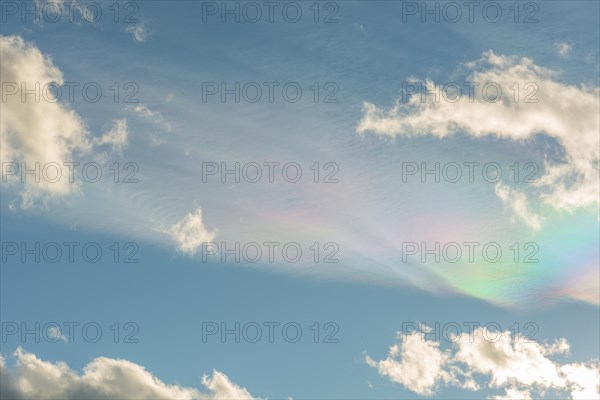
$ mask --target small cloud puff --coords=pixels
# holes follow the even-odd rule
[[[157,230],[168,235],[176,242],[180,251],[186,254],[193,256],[202,245],[204,243],[212,242],[216,236],[216,231],[210,232],[204,227],[201,208],[197,207],[194,211],[189,213],[179,221],[169,227],[162,227]]]
[[[135,42],[140,43],[145,42],[148,36],[152,33],[147,27],[146,22],[142,21],[134,25],[129,26],[124,30],[129,33],[133,36]]]
[[[573,46],[573,44],[569,42],[558,42],[560,43],[555,43],[555,49],[558,54],[561,58],[567,58],[570,54],[572,50]]]

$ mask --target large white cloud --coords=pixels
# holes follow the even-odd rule
[[[14,354],[16,366],[13,370],[9,368],[5,359],[0,356],[0,398],[5,399],[151,399],[229,399],[250,400],[254,398],[247,390],[231,382],[227,376],[220,372],[214,370],[211,376],[204,376],[201,381],[209,392],[204,393],[195,388],[166,384],[149,372],[142,366],[126,360],[102,357],[96,358],[85,366],[81,374],[70,369],[66,363],[62,362],[53,363],[39,359],[36,355],[18,348]]]
[[[16,162],[20,166],[24,162],[29,170],[37,163],[42,167],[50,163],[59,163],[76,161],[79,156],[88,155],[98,146],[109,145],[113,150],[121,151],[129,140],[126,120],[113,120],[113,127],[105,134],[99,138],[94,138],[89,131],[83,119],[65,103],[56,100],[50,88],[64,84],[63,74],[50,57],[43,54],[35,45],[25,42],[20,36],[0,36],[0,72],[2,88],[2,96],[0,126],[0,159],[2,163]],[[26,179],[21,193],[23,207],[31,207],[39,198],[59,198],[80,192],[78,182],[69,182],[69,173],[63,173],[58,181],[42,180],[35,182],[32,176]],[[18,174],[7,176],[8,183],[13,184],[20,181]],[[24,94],[23,89],[36,93]]]
[[[476,328],[472,333],[464,332],[449,338],[453,341],[453,349],[443,351],[436,341],[427,340],[425,332],[431,328],[426,327],[423,331],[409,335],[400,335],[401,342],[391,347],[387,359],[375,361],[367,355],[366,360],[368,365],[377,368],[379,374],[421,395],[431,395],[442,385],[456,386],[473,391],[480,390],[480,385],[475,378],[487,378],[486,386],[491,389],[503,389],[506,393],[495,398],[540,398],[558,396],[574,399],[600,398],[600,365],[597,359],[584,363],[561,363],[554,360],[554,356],[569,353],[569,344],[565,339],[561,339],[552,344],[541,343],[514,335],[508,331],[500,333],[488,331],[485,327]]]
[[[398,101],[389,109],[383,109],[369,102],[364,103],[364,114],[357,127],[358,133],[373,132],[390,137],[426,135],[445,137],[461,132],[477,138],[492,136],[507,140],[526,141],[538,134],[544,134],[556,140],[564,151],[564,159],[547,161],[544,175],[538,185],[541,198],[558,209],[573,210],[577,208],[597,205],[599,200],[597,191],[600,144],[599,88],[569,85],[558,81],[558,73],[539,66],[529,59],[504,56],[488,51],[478,60],[464,65],[468,72],[464,82],[474,82],[479,84],[470,97],[467,86],[462,86],[463,92],[461,97],[447,96],[453,101],[446,101],[443,97],[412,95],[404,102]],[[492,97],[496,89],[489,89],[485,98],[483,88],[487,83],[501,88],[501,100],[494,102]],[[430,79],[417,83],[431,91],[435,91],[436,86]],[[515,82],[521,91],[517,99],[515,93]],[[537,226],[537,220],[530,221]]]

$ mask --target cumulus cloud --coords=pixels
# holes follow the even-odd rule
[[[571,363],[561,364],[552,358],[557,355],[569,353],[569,345],[565,339],[561,339],[551,344],[537,342],[509,332],[492,332],[483,327],[477,328],[472,333],[465,332],[450,337],[453,343],[453,349],[440,350],[439,343],[426,338],[429,328],[425,326],[421,331],[410,335],[399,335],[400,343],[392,346],[386,359],[379,361],[366,357],[367,364],[377,369],[380,375],[388,377],[392,382],[398,383],[421,395],[432,395],[441,385],[454,386],[473,391],[480,390],[480,385],[474,377],[487,379],[486,386],[491,389],[501,389],[506,393],[493,398],[500,399],[510,398],[515,399],[544,398],[551,391],[553,398],[588,399],[600,397],[600,364],[597,359],[586,363]]]
[[[545,174],[536,186],[540,197],[548,204],[558,209],[571,211],[580,207],[594,206],[598,205],[597,184],[599,176],[600,120],[598,109],[600,102],[600,89],[596,87],[574,86],[557,81],[558,73],[535,64],[529,59],[504,56],[488,51],[478,60],[464,65],[468,72],[465,82],[475,82],[479,84],[470,97],[468,88],[464,85],[462,96],[447,95],[451,101],[440,100],[432,96],[413,95],[404,102],[398,101],[389,109],[384,109],[368,102],[364,102],[362,118],[356,128],[359,133],[371,132],[390,137],[405,137],[428,135],[444,138],[460,132],[476,138],[491,136],[506,140],[526,142],[540,133],[556,141],[565,153],[562,159],[545,161]],[[496,89],[489,89],[487,98],[482,88],[487,84],[500,89],[502,94],[496,102],[492,95]],[[428,91],[441,90],[431,80],[427,79],[421,83]],[[514,88],[515,82],[520,86],[520,96],[516,98]],[[522,202],[513,205],[524,211]]]
[[[97,357],[84,367],[82,373],[75,372],[64,362],[53,363],[39,359],[36,355],[18,348],[13,355],[17,364],[14,369],[9,368],[5,359],[0,356],[0,399],[125,399],[129,398],[144,399],[198,399],[207,400],[231,398],[243,400],[255,399],[247,390],[231,382],[225,374],[214,370],[211,376],[203,376],[202,383],[210,392],[202,393],[198,389],[176,385],[168,385],[149,372],[142,366],[127,360]]]
[[[560,368],[560,373],[568,377],[569,387],[571,391],[572,398],[576,400],[582,400],[587,399],[600,398],[600,390],[599,373],[598,365],[592,366],[582,363],[566,364]]]
[[[24,162],[32,167],[36,162],[43,164],[52,162],[71,161],[75,153],[88,153],[92,146],[89,134],[84,122],[77,113],[60,103],[50,101],[41,95],[41,88],[52,83],[60,85],[64,83],[62,72],[55,66],[50,58],[44,55],[33,45],[16,36],[0,36],[0,42],[2,87],[3,91],[2,108],[2,117],[0,121],[0,158],[3,163],[12,162]],[[41,192],[51,196],[63,196],[76,192],[76,186],[70,183],[66,176],[54,183],[44,182],[37,184],[28,180],[23,195],[24,205],[30,205]],[[22,89],[35,90],[36,94],[25,94]]]
[[[232,383],[226,375],[213,369],[212,376],[203,375],[202,384],[214,393],[208,398],[213,399],[241,399],[239,400],[253,399],[252,395],[247,390]]]
[[[489,386],[499,388],[515,384],[530,386],[535,384],[547,387],[563,385],[564,379],[560,376],[558,368],[547,356],[552,354],[552,348],[532,341],[522,340],[511,340],[510,332],[504,332],[496,342],[497,333],[485,332],[486,328],[479,328],[475,333],[475,340],[470,344],[467,335],[460,337],[457,344],[458,349],[454,356],[455,360],[465,364],[470,371],[489,376],[490,380]]]
[[[447,381],[449,377],[448,373],[442,368],[449,362],[448,355],[439,349],[439,343],[431,341],[423,341],[416,335],[405,336],[406,342],[402,344],[397,344],[390,347],[388,356],[385,360],[375,361],[367,355],[366,360],[368,365],[377,369],[380,375],[386,376],[394,382],[401,384],[411,390],[421,395],[432,395],[434,387],[441,381]]]
[[[14,184],[21,182],[19,171],[25,167],[29,170],[36,169],[36,163],[42,168],[52,162],[62,166],[64,162],[70,162],[80,157],[91,154],[96,145],[111,145],[114,150],[122,151],[128,140],[126,120],[114,120],[112,129],[100,138],[94,138],[89,131],[83,119],[66,104],[55,98],[50,87],[63,85],[64,81],[63,74],[50,57],[44,54],[32,44],[25,42],[20,36],[0,36],[0,74],[2,81],[2,117],[0,121],[0,158],[3,168],[3,183]],[[60,198],[80,192],[78,182],[69,182],[69,174],[65,173],[57,179],[26,179],[21,194],[23,208],[33,207],[40,198],[47,199]],[[15,163],[19,166],[17,173],[8,173],[8,163]]]
[[[204,242],[205,243],[212,242],[216,235],[216,231],[210,232],[204,227],[201,208],[197,207],[194,211],[189,213],[179,221],[167,228],[161,227],[158,230],[170,236],[178,245],[180,251],[189,255],[194,255]]]
[[[496,396],[490,397],[494,400],[532,400],[532,398],[529,391],[526,390],[522,390],[511,388],[507,389],[503,395]]]

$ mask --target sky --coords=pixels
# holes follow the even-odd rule
[[[1,142],[0,395],[4,398],[392,399],[600,399],[599,153],[600,149],[600,3],[596,1],[276,1],[0,1]]]

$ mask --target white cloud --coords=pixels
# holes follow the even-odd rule
[[[111,145],[113,152],[121,153],[126,146],[128,142],[128,136],[129,136],[127,120],[125,119],[120,119],[118,120],[114,120],[112,128],[102,136],[99,138],[95,139],[94,143],[98,145]]]
[[[252,395],[247,390],[232,383],[226,375],[213,369],[213,376],[203,376],[202,383],[205,387],[214,393],[208,398],[213,399],[241,399],[239,400],[253,399]]]
[[[436,102],[432,95],[423,101],[420,95],[413,95],[404,104],[399,101],[390,109],[386,110],[368,102],[364,103],[363,116],[356,129],[361,134],[369,131],[390,137],[428,135],[442,138],[461,132],[476,138],[494,136],[501,139],[525,142],[538,134],[544,134],[556,140],[565,152],[561,161],[546,161],[545,174],[536,186],[540,196],[546,203],[558,209],[571,210],[581,207],[598,205],[597,185],[599,174],[598,168],[600,143],[599,88],[563,84],[556,80],[557,73],[536,65],[529,59],[503,56],[487,51],[478,61],[464,64],[470,72],[465,81],[480,83],[471,100],[465,85],[462,97],[455,102],[441,100]],[[482,87],[489,83],[497,83],[502,91],[501,101],[493,102],[483,96]],[[517,82],[520,86],[520,94],[518,101],[510,88]],[[432,81],[426,80],[422,83],[431,91],[436,87]],[[538,102],[525,102],[525,98],[536,90],[535,97],[528,98]]]
[[[472,391],[479,390],[479,384],[475,380],[474,376],[488,378],[487,387],[491,389],[503,389],[505,394],[493,398],[500,399],[522,399],[550,397],[556,398],[556,392],[561,398],[580,399],[598,398],[600,394],[600,365],[597,359],[586,363],[570,363],[562,364],[552,359],[556,355],[568,353],[569,345],[565,339],[561,339],[552,344],[541,343],[513,335],[509,332],[492,332],[484,328],[476,328],[472,334],[465,332],[451,338],[454,348],[450,350],[442,351],[438,342],[426,340],[424,332],[429,328],[425,327],[420,333],[398,337],[405,341],[391,347],[388,357],[381,361],[375,361],[367,356],[366,360],[367,364],[378,369],[379,374],[421,395],[431,395],[441,385],[457,386]]]
[[[511,385],[515,382],[528,386],[536,384],[546,387],[554,386],[558,387],[562,386],[564,381],[554,363],[545,356],[551,354],[551,347],[547,347],[534,341],[528,342],[524,340],[513,340],[509,332],[502,333],[499,340],[495,341],[497,333],[487,331],[483,328],[477,328],[475,333],[473,341],[468,340],[468,334],[463,334],[457,342],[457,351],[454,355],[455,360],[465,364],[470,371],[489,376],[490,380],[489,386],[501,388]]]
[[[201,246],[204,243],[212,242],[216,235],[216,231],[210,232],[204,227],[201,210],[198,206],[194,211],[189,213],[183,218],[172,226],[166,228],[162,227],[158,229],[159,231],[167,234],[177,242],[180,251],[193,256]]]
[[[140,104],[135,106],[128,106],[127,109],[132,110],[139,115],[148,120],[159,127],[166,132],[170,132],[172,128],[170,124],[166,122],[163,116],[160,112],[151,110],[144,104]]]
[[[49,340],[60,340],[66,342],[68,342],[68,337],[59,329],[61,328],[54,327],[50,327],[47,331],[47,333]]]
[[[573,47],[573,44],[568,42],[558,42],[560,43],[555,43],[555,48],[557,52],[561,58],[567,58],[571,52]]]
[[[20,170],[23,162],[28,169],[33,169],[38,162],[41,168],[51,163],[56,163],[62,168],[64,162],[76,161],[79,157],[90,154],[96,145],[109,144],[116,150],[122,150],[127,142],[127,125],[125,120],[113,121],[113,129],[100,138],[94,138],[90,133],[83,119],[70,107],[54,98],[51,90],[43,89],[56,85],[61,85],[65,82],[62,73],[49,56],[42,54],[38,48],[17,36],[0,36],[0,75],[2,79],[2,117],[0,121],[0,162],[5,163],[17,163]],[[32,175],[23,183],[21,208],[33,207],[41,198],[46,201],[80,193],[79,183],[69,182],[69,173],[63,173],[56,181],[41,179],[37,183]],[[21,184],[18,170],[16,175],[7,175],[7,184]],[[36,92],[25,95],[24,90]]]
[[[561,373],[567,376],[572,398],[578,400],[583,400],[596,398],[600,398],[600,386],[598,365],[594,366],[581,363],[563,365],[560,369]]]
[[[66,21],[71,19],[74,25],[81,26],[83,25],[83,21],[92,22],[97,22],[99,19],[99,15],[97,15],[92,7],[87,7],[85,3],[76,1],[70,2],[70,1],[65,4],[65,0],[34,0],[37,5],[36,10],[38,14],[36,24],[43,27],[45,20],[53,20]],[[76,12],[80,13],[81,19],[74,17]],[[72,12],[74,16],[70,16]]]
[[[495,187],[495,191],[498,197],[516,214],[531,227],[534,229],[540,229],[541,225],[541,217],[531,212],[528,200],[525,194],[518,191],[500,182],[498,182]]]
[[[439,349],[439,343],[431,341],[422,341],[418,335],[404,336],[405,343],[397,344],[390,347],[388,356],[385,360],[375,361],[368,356],[366,357],[366,361],[369,366],[377,368],[380,375],[386,376],[392,381],[400,384],[421,395],[432,395],[434,387],[441,381],[446,381],[450,378],[448,374],[443,368],[449,362],[448,355]]]
[[[142,21],[134,25],[129,26],[125,29],[127,33],[131,33],[133,37],[135,42],[141,43],[145,42],[147,38],[152,32],[147,28],[145,21]]]
[[[3,163],[10,162],[25,163],[32,166],[37,162],[43,165],[52,162],[71,161],[75,153],[88,153],[92,146],[87,128],[78,114],[62,103],[47,101],[41,94],[41,89],[37,90],[38,98],[33,95],[27,95],[22,102],[22,84],[29,90],[35,88],[37,84],[41,88],[54,82],[60,86],[64,82],[62,72],[53,64],[52,59],[44,55],[33,45],[16,36],[0,36],[0,59],[3,95],[2,104],[2,117],[0,121],[0,159]],[[69,182],[67,176],[63,176],[58,182],[52,183],[42,181],[38,184],[28,179],[22,194],[24,207],[31,206],[35,199],[43,195],[58,197],[68,195],[77,191],[76,185]]]
[[[505,390],[505,394],[503,395],[497,396],[493,396],[492,399],[495,400],[532,400],[530,393],[526,390],[522,390],[511,388],[509,388]]]
[[[0,375],[2,384],[0,388],[0,398],[11,399],[125,399],[129,398],[144,399],[199,399],[206,400],[232,398],[243,400],[253,400],[252,395],[245,389],[231,382],[227,376],[215,370],[210,377],[206,376],[202,378],[202,383],[210,392],[203,393],[194,388],[166,384],[149,372],[142,366],[126,360],[97,357],[84,367],[81,374],[70,369],[66,363],[62,362],[53,363],[39,359],[36,355],[18,348],[15,352],[16,367],[11,370],[4,358],[0,357]]]

